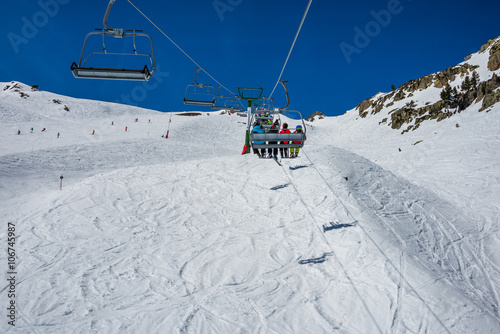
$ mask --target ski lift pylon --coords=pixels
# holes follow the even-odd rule
[[[201,68],[197,68],[196,73],[194,79],[194,83],[187,86],[184,98],[184,104],[206,106],[213,106],[215,102],[216,96],[215,88],[211,85],[203,84],[196,82],[197,76]]]
[[[130,80],[149,81],[155,70],[155,61],[153,43],[150,36],[138,30],[129,30],[109,28],[106,23],[108,17],[112,6],[115,0],[110,0],[103,21],[104,29],[98,29],[95,31],[88,33],[85,39],[78,64],[74,61],[71,66],[71,70],[75,78],[113,79],[118,80]],[[147,64],[142,68],[137,68],[133,69],[127,68],[95,67],[86,66],[87,60],[96,54],[107,55],[121,55],[144,56],[148,56],[151,64]],[[106,50],[105,39],[106,36],[111,36],[115,38],[127,38],[131,37],[133,41],[133,52],[109,52]],[[88,38],[93,35],[102,35],[103,41],[103,51],[99,51],[93,52],[84,59],[85,50]],[[136,37],[143,37],[149,39],[151,46],[151,54],[141,53],[137,53],[136,42]]]
[[[235,87],[238,91],[238,95],[240,99],[245,100],[246,100],[248,104],[248,108],[250,108],[251,107],[253,102],[262,98],[262,94],[265,89],[261,88],[253,88]]]

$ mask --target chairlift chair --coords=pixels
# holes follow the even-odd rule
[[[222,95],[220,93],[221,85],[219,85],[215,99],[215,101],[213,105],[212,104],[212,109],[218,109],[233,110],[236,101],[229,95],[228,96]]]
[[[301,113],[298,111],[293,111],[285,110],[290,104],[288,91],[286,85],[287,81],[280,81],[285,90],[287,102],[286,107],[267,109],[263,111],[268,115],[264,118],[260,113],[258,114],[255,106],[252,107],[252,114],[249,118],[247,132],[249,135],[249,142],[252,148],[256,149],[281,148],[302,148],[304,144],[306,136],[306,128],[304,120]],[[302,126],[302,133],[281,133],[269,132],[270,125],[263,127],[265,132],[263,133],[252,133],[251,129],[255,121],[263,119],[272,119],[274,115],[280,115],[283,113],[296,113],[300,118],[300,122]],[[264,142],[264,144],[255,144],[255,142]],[[293,141],[297,141],[301,143],[294,144]],[[277,143],[275,144],[270,144],[269,142]],[[289,142],[286,144],[282,143],[284,142]],[[264,98],[266,100],[273,100]]]
[[[272,98],[262,97],[260,99],[254,102],[254,104],[257,108],[259,113],[268,113],[273,111],[274,109],[274,105],[273,100]]]
[[[201,68],[197,68],[196,75],[195,73],[194,83],[187,86],[184,98],[184,104],[204,106],[212,106],[215,104],[216,96],[215,88],[211,85],[203,84],[197,82],[196,79],[199,72]]]
[[[232,110],[237,112],[239,116],[246,116],[246,112],[241,101],[236,97],[234,101],[232,106]]]
[[[294,113],[298,114],[300,118],[300,122],[302,126],[302,133],[277,133],[269,132],[269,128],[272,126],[264,127],[265,133],[252,133],[250,130],[249,137],[250,143],[252,148],[258,149],[265,148],[263,149],[274,148],[303,148],[306,136],[306,127],[300,111],[285,111],[288,113]],[[271,115],[277,114],[281,114],[283,112],[277,108],[271,111]],[[253,113],[250,125],[259,119],[259,116],[255,116]],[[255,144],[255,142],[264,142],[264,144]],[[293,141],[300,141],[300,143],[294,144]],[[277,144],[271,144],[268,142],[274,142]],[[282,143],[284,142],[289,142],[286,144]]]
[[[110,0],[103,20],[104,28],[88,33],[85,39],[78,64],[74,61],[71,66],[71,70],[75,78],[88,78],[101,79],[124,80],[130,80],[149,81],[155,70],[155,61],[153,43],[150,36],[138,30],[129,30],[109,28],[106,23],[108,17],[112,6],[115,0]],[[146,64],[141,68],[120,68],[87,66],[86,63],[91,57],[98,54],[103,55],[120,55],[143,56],[149,57],[150,64]],[[106,36],[111,36],[115,38],[132,38],[133,48],[133,52],[108,52],[106,48],[105,39]],[[101,35],[103,42],[103,50],[93,52],[84,59],[85,50],[88,38],[94,35]],[[137,37],[143,37],[149,39],[151,46],[151,54],[141,53],[137,53],[136,42]]]

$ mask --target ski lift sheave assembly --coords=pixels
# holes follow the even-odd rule
[[[110,0],[103,21],[104,28],[88,33],[85,39],[78,65],[75,61],[71,66],[71,70],[75,78],[111,79],[112,80],[124,80],[147,81],[151,78],[155,70],[155,61],[153,43],[151,37],[139,30],[131,30],[117,29],[108,27],[106,22],[113,4],[116,0]],[[86,62],[95,55],[130,56],[149,57],[149,63],[140,68],[122,68],[86,66]],[[106,47],[105,40],[108,35],[114,38],[132,38],[133,48],[133,52],[108,52]],[[88,38],[94,35],[98,35],[102,36],[103,50],[91,52],[84,60],[85,51]],[[151,54],[137,52],[136,41],[137,38],[145,39],[149,40],[151,47]]]

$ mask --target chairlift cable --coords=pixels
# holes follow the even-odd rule
[[[213,80],[225,89],[232,94],[237,95],[223,85],[210,74],[200,65],[190,56],[176,43],[157,25],[146,15],[130,0],[127,1],[156,28],[173,44],[187,57],[199,68]]]
[[[280,74],[276,83],[270,95],[269,94],[269,98],[271,98],[280,81],[284,71],[295,44],[302,27],[312,2],[312,0],[309,0],[309,2],[305,11],[298,29],[291,47]]]

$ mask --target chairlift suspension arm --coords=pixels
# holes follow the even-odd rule
[[[289,81],[279,81],[283,86],[285,90],[287,102],[286,106],[282,108],[278,108],[281,110],[286,109],[289,105],[290,103],[288,91],[286,84]]]
[[[136,55],[137,55],[136,40],[136,33],[134,29],[133,34],[133,50]]]
[[[114,4],[115,0],[110,0],[110,2],[108,4],[107,9],[104,16],[103,21],[104,28],[109,31],[115,31],[115,29],[111,28],[110,29],[107,25],[107,21],[109,14],[111,10],[112,5]]]

